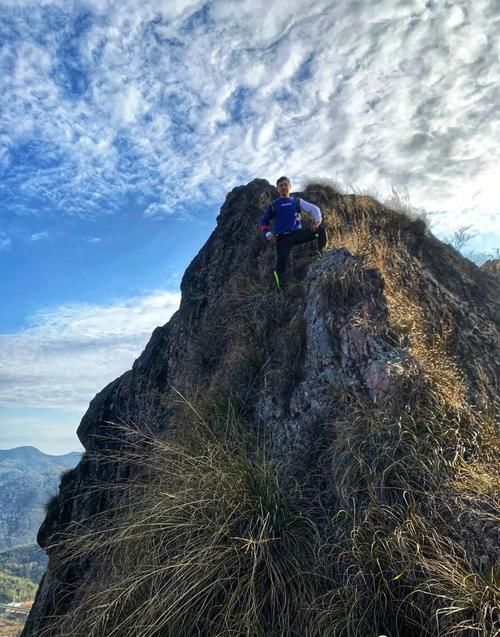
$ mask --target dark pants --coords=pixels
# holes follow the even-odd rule
[[[321,225],[315,229],[308,228],[297,230],[288,234],[277,235],[276,251],[277,255],[277,259],[275,275],[276,284],[282,289],[285,285],[285,275],[290,252],[293,246],[309,242],[317,239],[318,245],[318,250],[322,251],[326,245],[327,241],[327,235],[325,226]]]

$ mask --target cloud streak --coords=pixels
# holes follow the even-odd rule
[[[35,241],[40,241],[48,238],[49,236],[48,232],[46,231],[43,231],[31,234],[31,240],[37,242]]]
[[[12,242],[10,238],[4,233],[0,231],[0,251],[3,250],[8,250],[11,248]]]
[[[38,208],[72,214],[96,215],[118,210],[126,196],[140,193],[146,215],[154,217],[182,209],[183,202],[219,202],[230,186],[257,176],[273,178],[282,171],[297,177],[326,176],[385,193],[392,187],[410,192],[413,201],[427,209],[445,211],[439,230],[450,232],[459,217],[475,217],[479,231],[491,230],[492,217],[499,212],[495,176],[500,158],[498,106],[500,102],[499,41],[500,8],[495,0],[445,2],[382,0],[375,5],[350,0],[333,6],[329,0],[275,2],[243,0],[236,5],[218,0],[207,3],[184,0],[172,3],[127,0],[119,6],[112,2],[71,4],[60,2],[4,3],[3,33],[6,42],[0,55],[1,93],[0,165],[4,173],[0,194],[12,210],[27,211],[36,200]]]
[[[154,327],[166,323],[180,303],[180,293],[165,291],[160,291],[147,295],[124,300],[106,306],[88,305],[65,305],[37,314],[29,328],[10,334],[0,334],[0,407],[23,407],[52,408],[83,411],[92,397],[106,384],[131,367],[134,360],[144,347]]]

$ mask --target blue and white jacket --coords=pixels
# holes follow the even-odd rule
[[[280,197],[268,205],[261,220],[261,227],[264,234],[267,237],[272,234],[270,227],[270,222],[274,219],[274,235],[290,233],[301,229],[300,212],[311,212],[314,222],[321,223],[322,218],[320,210],[317,206],[301,199],[289,197]]]

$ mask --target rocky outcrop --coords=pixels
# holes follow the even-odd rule
[[[490,259],[481,265],[481,270],[492,275],[497,277],[497,279],[500,278],[500,259]]]
[[[250,428],[266,430],[274,455],[290,474],[318,462],[319,450],[349,443],[341,440],[343,425],[354,407],[346,406],[345,396],[354,396],[378,414],[410,413],[413,405],[433,392],[441,392],[451,413],[453,401],[494,403],[500,376],[498,315],[500,311],[500,291],[495,280],[428,233],[423,223],[389,210],[367,197],[341,195],[324,186],[309,186],[303,197],[321,206],[330,232],[330,249],[319,259],[310,243],[293,250],[289,287],[283,294],[272,287],[273,251],[257,232],[262,204],[276,193],[264,179],[230,191],[217,219],[217,227],[183,276],[181,306],[167,325],[155,329],[147,346],[131,370],[103,389],[93,400],[77,431],[86,452],[77,468],[64,476],[57,501],[53,502],[39,533],[39,543],[49,551],[49,565],[23,635],[40,635],[48,616],[63,615],[71,608],[86,565],[76,564],[62,572],[55,559],[58,538],[68,526],[113,505],[105,498],[94,498],[93,485],[128,480],[130,466],[102,463],[102,449],[120,451],[123,434],[113,423],[129,423],[138,428],[166,436],[183,425],[179,395],[209,403],[227,395],[236,401]],[[341,489],[328,485],[329,477],[325,475],[326,490],[330,489],[332,499],[342,497]]]

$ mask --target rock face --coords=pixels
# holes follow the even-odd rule
[[[495,276],[500,279],[500,259],[491,259],[482,264],[481,269],[483,271],[491,274]]]
[[[50,498],[56,494],[61,472],[76,466],[81,454],[75,453],[58,456],[47,455],[32,447],[21,447],[13,449],[0,451],[0,551],[16,547],[34,544],[38,529],[44,517],[44,508]]]
[[[136,428],[167,435],[180,425],[179,393],[195,403],[201,397],[205,402],[229,395],[238,403],[250,427],[267,431],[273,454],[291,475],[308,464],[316,467],[327,446],[334,463],[323,469],[327,498],[340,504],[354,461],[347,460],[349,440],[343,438],[346,424],[358,401],[366,412],[372,410],[383,421],[397,411],[403,420],[426,396],[442,395],[443,413],[466,405],[495,404],[500,378],[500,292],[497,281],[429,234],[422,222],[389,210],[367,197],[341,195],[324,186],[310,186],[301,196],[321,207],[330,233],[330,248],[319,258],[310,243],[293,249],[290,265],[290,285],[284,294],[273,289],[271,275],[275,253],[257,231],[263,204],[277,193],[266,181],[256,180],[229,193],[218,217],[216,228],[183,277],[181,307],[166,326],[156,328],[148,345],[131,370],[103,389],[93,400],[77,432],[86,452],[77,468],[66,474],[39,534],[39,545],[48,548],[49,565],[23,635],[58,634],[57,627],[49,631],[46,617],[65,614],[70,609],[86,568],[80,564],[63,572],[55,559],[58,550],[52,543],[70,525],[112,505],[91,495],[95,483],[126,481],[130,467],[104,464],[99,457],[101,449],[121,450],[121,435],[111,423],[133,423]],[[464,516],[464,528],[449,533],[467,551],[479,551],[478,560],[491,565],[500,546],[497,529],[487,530],[487,547],[471,548],[478,531],[471,516]],[[449,430],[449,464],[455,449],[468,447],[463,456],[482,457],[476,436]],[[450,486],[449,515],[457,513],[451,500],[463,497]],[[472,490],[467,491],[471,510],[482,499]],[[389,499],[402,503],[405,497],[395,490]],[[392,474],[389,466],[383,472],[384,481]],[[346,396],[353,396],[352,408],[346,405]],[[376,472],[368,457],[368,472]],[[349,498],[341,505],[350,508]],[[71,587],[62,594],[65,582]]]

